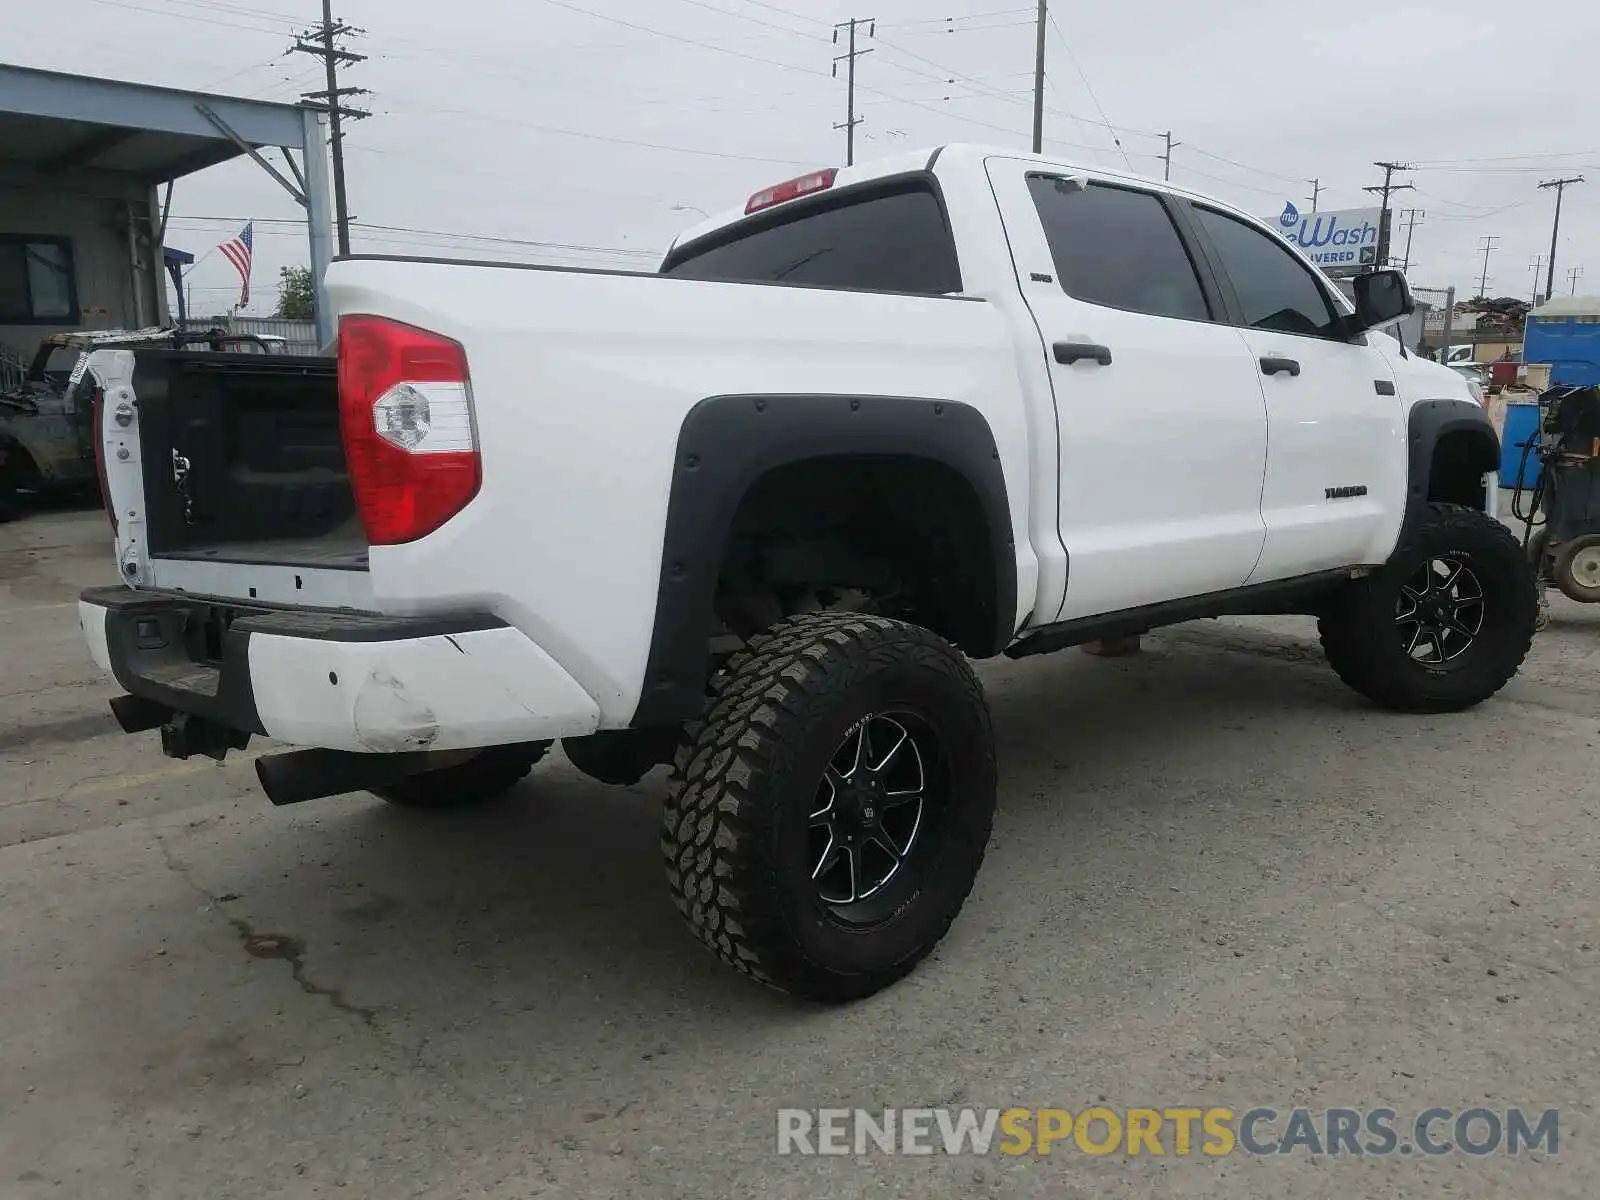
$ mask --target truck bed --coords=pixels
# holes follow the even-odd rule
[[[136,356],[134,390],[139,399],[140,446],[150,554],[155,559],[351,570],[366,570],[368,543],[355,511],[340,435],[335,363],[332,359],[143,351]]]
[[[263,541],[229,541],[208,545],[202,548],[167,552],[161,557],[177,561],[216,561],[255,565],[291,566],[312,569],[365,571],[368,566],[369,545],[358,523],[352,522],[327,535],[274,539]]]

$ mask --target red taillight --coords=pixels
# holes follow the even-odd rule
[[[412,326],[374,316],[356,315],[340,319],[337,348],[339,402],[343,443],[356,507],[372,545],[396,544],[416,540],[439,528],[471,500],[480,487],[481,465],[473,423],[469,377],[464,349],[455,341]]]
[[[838,173],[836,168],[828,168],[806,174],[773,186],[751,196],[745,209],[747,215],[802,196],[829,189],[833,184]]]
[[[103,388],[95,387],[92,393],[92,432],[97,476],[103,507],[112,524],[114,537],[119,533],[116,507],[112,502],[105,462],[105,432],[103,427],[105,400]]]

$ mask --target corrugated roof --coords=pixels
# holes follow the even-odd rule
[[[1557,297],[1544,305],[1532,310],[1528,315],[1533,318],[1600,317],[1600,296],[1577,296]]]
[[[246,153],[227,131],[247,145],[303,148],[305,137],[302,110],[296,106],[177,90],[94,77],[39,70],[0,63],[0,160],[49,175],[80,166],[128,173],[156,185]]]

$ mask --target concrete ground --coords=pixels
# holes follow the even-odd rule
[[[1555,599],[1555,620],[1503,696],[1461,717],[1405,718],[1373,711],[1325,669],[1306,621],[1200,623],[1150,637],[1140,657],[1108,661],[1074,653],[983,666],[1001,741],[1003,792],[991,854],[965,912],[937,954],[905,983],[851,1008],[824,1011],[783,1000],[726,972],[679,928],[656,861],[659,772],[627,791],[589,783],[555,756],[497,807],[443,818],[395,810],[362,795],[275,811],[257,794],[248,756],[178,764],[160,757],[155,736],[116,733],[75,624],[76,591],[110,577],[105,520],[98,513],[49,513],[0,530],[0,1197],[128,1197],[696,1197],[1593,1196],[1600,1192],[1594,1003],[1600,984],[1600,785],[1600,612]],[[774,1149],[778,1106],[1086,1105],[1131,1106],[1560,1107],[1560,1154],[1515,1158],[1092,1158],[1069,1148],[1045,1158],[779,1158]]]

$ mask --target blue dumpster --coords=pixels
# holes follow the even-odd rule
[[[1507,405],[1501,441],[1502,451],[1500,470],[1500,485],[1505,488],[1515,487],[1518,482],[1518,473],[1523,463],[1524,445],[1537,437],[1540,421],[1540,406],[1535,403],[1513,403]],[[1523,488],[1532,488],[1538,480],[1541,465],[1536,453],[1529,452],[1521,481]]]

